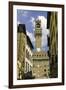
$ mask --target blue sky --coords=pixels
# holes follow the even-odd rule
[[[38,11],[34,10],[36,11],[32,10],[26,10],[18,9],[17,12],[17,24],[25,24],[26,28],[27,35],[30,37],[31,41],[35,48],[35,39],[34,35],[35,27],[35,20],[37,19],[41,20],[42,36],[42,48],[45,52],[46,51],[48,50],[47,41],[47,35],[49,32],[49,30],[47,28],[47,12],[45,11]]]

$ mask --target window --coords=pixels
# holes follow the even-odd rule
[[[26,67],[25,68],[27,69],[25,69],[27,73],[29,70],[29,65],[26,61]]]
[[[26,50],[26,56],[29,60],[30,56],[28,50]]]
[[[47,77],[47,74],[44,74],[45,77]]]
[[[27,62],[27,68],[29,73],[29,64]]]
[[[46,67],[46,65],[43,66]]]
[[[32,67],[30,65],[30,71],[32,71]]]
[[[40,54],[39,56],[41,56]]]
[[[45,55],[46,57],[46,54]]]
[[[38,55],[37,56],[38,58]]]
[[[44,72],[46,72],[46,69],[44,69]]]
[[[26,69],[25,69],[27,73],[27,62],[26,63],[26,68],[25,66]]]

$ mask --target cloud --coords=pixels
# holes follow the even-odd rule
[[[24,11],[23,16],[27,16],[28,12],[26,11]]]
[[[30,22],[32,23],[33,31],[35,31],[35,18],[33,17],[31,17]]]
[[[47,45],[47,35],[49,34],[49,30],[47,29],[43,29],[42,32],[42,47],[48,46]]]
[[[19,18],[23,17],[27,17],[28,15],[28,11],[22,10],[17,10],[18,17],[21,17]]]
[[[33,23],[35,19],[34,17],[31,17],[31,22]]]
[[[21,15],[23,16],[27,16],[28,12],[29,11],[21,11]]]

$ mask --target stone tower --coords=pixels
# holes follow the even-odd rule
[[[32,58],[33,62],[33,68],[32,72],[34,77],[37,78],[49,78],[49,58],[47,52],[46,53],[43,49],[42,51],[42,44],[41,46],[42,40],[42,35],[41,22],[40,20],[36,20],[35,23],[35,34],[34,32],[35,36],[35,44],[36,48],[33,52]]]
[[[41,49],[41,45],[42,35],[41,25],[41,21],[40,20],[36,20],[35,29],[35,45],[38,51],[39,50]]]

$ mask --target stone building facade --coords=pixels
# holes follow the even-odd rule
[[[33,78],[32,73],[33,63],[32,59],[33,51],[32,53],[33,46],[29,37],[27,35],[26,37],[27,41],[25,53],[26,54],[25,59],[25,69],[24,67],[25,71],[24,73],[25,75],[25,79],[32,79]]]
[[[59,77],[58,76],[58,29],[57,24],[58,26],[57,16],[57,12],[48,12],[47,23],[47,27],[50,31],[50,35],[48,37],[48,41],[49,49],[48,53],[49,51],[50,63],[50,77],[53,78]]]
[[[26,42],[26,36],[25,25],[21,25],[21,24],[16,28],[18,29],[17,32],[17,79],[23,79],[24,77],[24,72],[25,64],[24,66],[25,60],[25,50],[26,46],[25,48]]]
[[[35,51],[34,53],[33,51],[33,76],[35,76],[35,78],[49,78],[49,60],[48,62],[49,58],[46,52],[42,51],[39,52]]]
[[[28,37],[26,33],[26,29],[24,24],[19,24],[17,28],[18,28],[17,33],[17,79],[22,80],[20,79],[31,78],[32,73],[29,72],[32,71],[32,67],[33,65],[31,57],[32,57],[32,52],[33,46],[31,42],[29,37]],[[31,75],[30,76],[30,74],[31,74]]]

